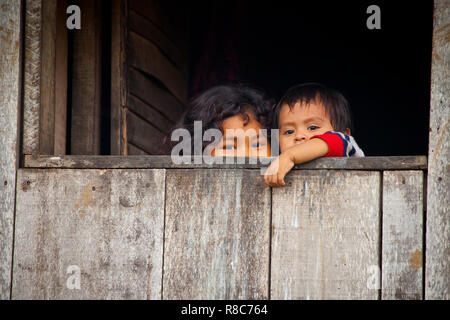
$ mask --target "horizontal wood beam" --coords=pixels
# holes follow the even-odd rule
[[[64,168],[79,169],[134,168],[166,168],[170,169],[185,168],[201,168],[256,169],[264,167],[263,163],[259,162],[255,164],[249,162],[249,158],[235,158],[233,164],[227,164],[225,159],[222,164],[208,164],[204,162],[201,164],[188,164],[174,164],[170,156],[64,156],[60,157],[56,156],[41,156],[25,155],[25,167],[30,168]],[[394,156],[392,157],[376,157],[354,158],[322,158],[300,165],[295,166],[294,169],[315,169],[319,170],[323,169],[344,170],[372,170],[376,171],[385,170],[427,170],[427,156]],[[215,158],[216,161],[221,158]]]

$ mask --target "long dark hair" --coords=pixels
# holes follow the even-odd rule
[[[194,134],[194,121],[202,121],[202,137],[206,130],[213,128],[218,129],[222,131],[222,122],[227,118],[240,114],[249,122],[249,118],[246,112],[250,112],[261,125],[264,128],[268,129],[270,125],[269,113],[273,106],[273,101],[265,97],[264,93],[257,89],[242,85],[221,85],[210,88],[192,99],[189,104],[187,109],[181,118],[164,140],[163,149],[163,154],[170,154],[172,149],[178,142],[171,141],[171,135],[174,130],[183,128],[188,130],[193,138]],[[211,142],[205,141],[202,146],[202,151]],[[193,139],[191,139],[192,145],[193,149]]]

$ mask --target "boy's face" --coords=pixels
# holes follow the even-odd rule
[[[223,121],[222,126],[223,135],[222,139],[211,153],[212,156],[222,156],[245,157],[257,156],[261,157],[270,156],[270,145],[266,137],[260,134],[259,130],[263,128],[261,125],[254,117],[252,113],[247,113],[249,117],[248,123],[246,123],[246,119],[240,114],[227,118]]]
[[[279,116],[279,135],[280,149],[282,153],[289,148],[307,141],[313,136],[323,134],[328,131],[334,131],[328,114],[326,113],[325,108],[322,103],[313,100],[308,104],[297,102],[292,109],[286,104],[282,105]]]

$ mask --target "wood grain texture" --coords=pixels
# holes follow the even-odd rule
[[[54,152],[51,154],[58,155],[66,155],[67,121],[67,102],[68,80],[68,30],[66,26],[68,0],[57,0],[56,17],[55,25],[56,25],[55,64],[55,85],[54,120]]]
[[[129,95],[127,101],[127,107],[131,110],[136,114],[145,119],[149,122],[159,130],[165,134],[168,134],[171,129],[175,123],[173,122],[164,115],[157,110],[153,106],[149,105],[142,100],[132,95]]]
[[[256,164],[250,164],[248,158],[244,160],[244,164],[238,164],[241,159],[236,159],[235,164],[219,164],[213,164],[209,165],[205,163],[199,164],[182,164],[177,164],[173,163],[170,156],[148,156],[134,157],[112,156],[65,156],[61,157],[45,156],[25,156],[25,167],[42,168],[48,167],[55,168],[202,168],[257,169],[265,166],[259,162]],[[354,158],[322,158],[300,165],[295,166],[293,170],[303,170],[307,169],[316,170],[328,169],[349,170],[373,170],[377,171],[386,170],[425,170],[427,165],[426,156],[406,156],[404,157],[376,157]]]
[[[166,34],[177,47],[183,55],[187,56],[189,44],[188,42],[189,32],[187,32],[189,26],[188,19],[188,2],[182,2],[175,0],[149,0],[145,1],[137,0],[128,0],[129,9],[137,12],[160,28],[162,32]]]
[[[41,49],[42,53],[41,57],[40,96],[41,100],[40,105],[39,146],[39,154],[54,155],[55,133],[55,103],[56,95],[55,88],[56,80],[55,76],[56,70],[56,22],[57,0],[42,1],[42,18]]]
[[[21,37],[20,27],[21,23],[21,1],[15,0],[3,0],[0,6],[0,117],[0,238],[0,300],[10,299],[13,236],[16,171],[18,160],[18,118],[20,102],[20,85]]]
[[[423,171],[384,171],[383,176],[383,198],[382,239],[382,299],[387,300],[397,299],[401,300],[410,299],[421,300],[423,295],[423,217]]]
[[[122,130],[123,109],[126,105],[127,89],[126,47],[127,23],[127,0],[113,0],[111,4],[112,11],[111,22],[111,108],[111,155],[124,155],[123,147],[125,143],[123,139]]]
[[[130,93],[136,97],[137,97],[153,107],[163,114],[169,119],[174,122],[178,121],[182,114],[185,106],[169,92],[157,84],[155,80],[146,76],[134,69],[130,69],[128,73],[128,88]]]
[[[425,264],[426,271],[425,278],[426,282],[425,299],[437,299],[448,300],[450,296],[449,292],[450,284],[449,276],[450,272],[450,230],[449,225],[450,191],[450,168],[449,164],[450,154],[450,134],[449,130],[450,108],[450,78],[449,74],[450,56],[449,36],[450,32],[450,0],[435,0],[432,63],[431,88],[430,131],[429,140],[429,161],[427,185],[426,251]]]
[[[130,10],[129,15],[128,25],[130,30],[144,37],[148,40],[154,43],[164,54],[170,60],[174,63],[177,68],[181,70],[184,75],[187,75],[188,67],[188,61],[186,57],[182,55],[180,51],[165,33],[161,30],[153,23],[148,19],[144,17],[137,12]]]
[[[100,154],[101,89],[102,91],[101,77],[101,0],[80,0],[78,4],[82,13],[82,28],[73,34],[73,57],[72,80],[72,114],[71,137],[71,153],[82,155],[96,155]]]
[[[15,241],[13,299],[161,299],[164,209],[164,188],[165,170],[18,170],[18,185]],[[79,266],[81,273],[80,289],[69,289],[66,284],[71,274],[67,272],[69,266]]]
[[[371,268],[379,268],[380,172],[342,171],[326,170],[328,171],[302,171],[293,172],[285,178],[288,187],[273,189],[272,202],[272,238],[271,277],[271,299],[378,299],[378,289],[367,286]]]
[[[41,18],[42,2],[34,0],[26,0],[25,8],[26,8],[25,16],[24,61],[24,77],[23,124],[23,154],[37,154],[39,151],[39,129],[40,107],[40,90],[41,68]]]
[[[130,31],[128,35],[128,44],[127,61],[130,66],[143,71],[159,80],[181,103],[185,103],[187,99],[187,78],[156,46],[152,42],[132,31]]]
[[[144,119],[140,117],[136,114],[131,112],[129,109],[126,110],[127,114],[126,118],[127,124],[126,126],[127,130],[127,140],[131,143],[150,154],[159,154],[162,146],[162,142],[164,138],[165,134],[160,131],[154,126]]]
[[[163,299],[268,299],[270,232],[270,188],[264,185],[262,177],[256,171],[240,170],[169,170],[167,174],[166,219],[164,261]]]

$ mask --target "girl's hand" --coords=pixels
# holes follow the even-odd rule
[[[295,165],[293,156],[288,152],[283,153],[274,160],[269,167],[264,176],[265,183],[269,186],[274,187],[284,186],[285,184],[284,178],[286,175]]]

